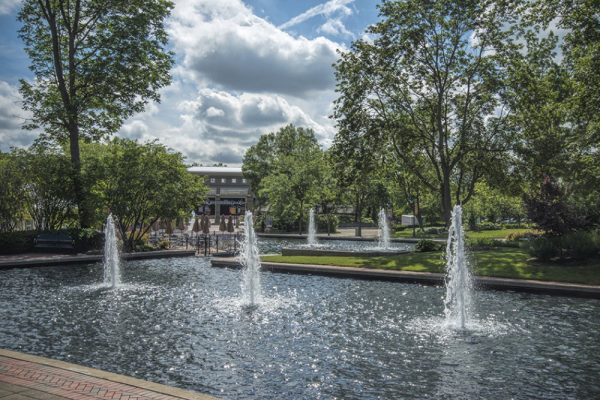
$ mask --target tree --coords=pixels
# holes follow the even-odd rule
[[[14,153],[17,158],[19,167],[25,179],[25,188],[23,201],[28,215],[33,221],[35,228],[40,231],[50,231],[60,229],[72,223],[75,215],[75,203],[72,193],[72,182],[68,173],[70,166],[69,159],[60,147],[48,147],[35,145],[26,150],[15,150]]]
[[[256,190],[259,198],[269,206],[269,210],[280,226],[288,230],[295,221],[301,233],[306,209],[315,205],[318,200],[318,190],[324,166],[324,155],[312,130],[288,125],[277,132],[263,135],[257,144],[249,148],[244,157],[243,171],[245,176],[250,180],[251,187]]]
[[[20,89],[23,96],[24,108],[32,112],[32,121],[24,126],[30,129],[41,127],[45,130],[44,138],[69,144],[73,189],[78,208],[80,225],[86,228],[90,223],[92,215],[86,202],[85,189],[81,179],[80,140],[99,140],[117,131],[125,119],[137,112],[143,111],[147,101],[159,101],[159,90],[170,82],[169,71],[173,63],[172,54],[164,50],[168,39],[163,23],[173,4],[166,0],[25,0],[17,18],[23,24],[19,32],[31,62],[30,68],[36,77],[32,83],[22,79]]]
[[[158,220],[175,220],[179,217],[187,217],[197,204],[201,203],[208,191],[202,179],[187,172],[182,155],[170,150],[163,145],[156,142],[141,144],[131,140],[114,138],[108,145],[92,144],[84,146],[84,169],[91,169],[96,172],[97,179],[92,189],[102,205],[117,217],[119,229],[127,249],[132,250],[135,246],[135,242],[141,240],[144,236]]]
[[[559,183],[549,176],[546,176],[543,181],[537,194],[527,197],[525,201],[529,218],[538,225],[538,226],[545,234],[550,235],[560,236],[584,226],[584,220],[577,215],[575,211],[566,201],[566,195]]]
[[[510,146],[509,131],[504,129],[506,114],[501,108],[500,95],[503,89],[503,66],[510,29],[500,29],[510,21],[506,5],[490,1],[466,1],[440,0],[425,2],[415,0],[385,1],[380,6],[381,21],[367,31],[374,36],[373,42],[361,40],[354,42],[350,51],[343,53],[336,66],[337,87],[340,97],[336,100],[334,114],[340,128],[386,140],[398,157],[426,188],[439,193],[444,220],[449,224],[452,202],[465,203],[472,197],[475,185],[486,173],[486,168]],[[432,177],[423,175],[419,167],[423,162],[427,163],[434,173]]]
[[[14,230],[19,222],[24,217],[25,211],[23,199],[25,198],[25,178],[22,170],[20,169],[14,154],[0,152],[0,180],[2,183],[0,186],[0,232],[10,232]]]

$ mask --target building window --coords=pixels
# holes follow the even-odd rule
[[[247,181],[244,177],[242,180],[242,183],[246,184],[247,182]]]
[[[216,179],[214,178],[210,178],[210,183],[215,183]]]
[[[237,181],[237,179],[236,178],[232,178],[231,180],[232,181],[230,182],[235,184]]]
[[[226,183],[226,178],[221,178],[221,183]]]

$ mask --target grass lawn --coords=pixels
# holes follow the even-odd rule
[[[467,231],[466,234],[467,238],[472,239],[503,239],[514,233],[534,232],[534,230],[526,228],[519,228],[515,229],[486,230],[482,231]],[[421,232],[417,229],[416,234],[416,238],[438,239],[440,238],[444,239],[448,237],[446,233],[438,234],[429,234]],[[412,229],[406,229],[402,231],[398,231],[394,233],[394,238],[412,238],[413,233]]]
[[[522,249],[503,248],[490,250],[469,252],[472,269],[476,275],[523,279],[531,279],[600,285],[600,259],[570,264],[542,263],[531,260],[528,254]],[[425,253],[413,253],[402,255],[377,257],[345,256],[265,256],[261,259],[266,262],[280,262],[304,264],[330,265],[412,271],[429,272],[444,272],[443,252],[427,252]]]

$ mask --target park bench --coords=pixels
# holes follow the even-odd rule
[[[42,250],[66,250],[75,251],[75,240],[65,233],[60,232],[58,233],[42,233],[38,234],[34,240],[34,248]]]

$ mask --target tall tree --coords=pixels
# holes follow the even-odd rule
[[[277,132],[263,135],[257,144],[249,148],[244,157],[243,171],[252,186],[264,203],[269,205],[269,209],[282,228],[290,228],[295,222],[301,232],[306,209],[317,204],[319,200],[318,192],[322,178],[323,170],[326,166],[323,153],[312,130],[288,125]]]
[[[353,43],[351,50],[343,54],[336,65],[337,87],[340,96],[335,105],[334,115],[341,129],[347,129],[382,138],[391,144],[398,157],[426,188],[439,193],[444,219],[448,224],[453,202],[464,203],[471,198],[477,181],[484,175],[488,166],[508,148],[507,130],[503,129],[506,113],[501,107],[500,94],[503,88],[503,66],[505,54],[506,38],[511,35],[510,29],[500,29],[510,21],[506,4],[487,0],[437,0],[433,1],[404,0],[400,1],[384,1],[380,6],[381,21],[368,29],[374,41],[359,40]],[[422,159],[434,172],[432,176],[421,174]]]
[[[86,203],[86,192],[81,180],[80,139],[97,140],[116,132],[126,118],[144,109],[147,101],[159,101],[159,90],[170,82],[169,71],[173,63],[172,54],[164,50],[168,38],[163,24],[172,7],[172,2],[164,0],[25,0],[18,16],[22,26],[19,33],[31,62],[30,68],[36,77],[32,83],[22,79],[20,90],[24,99],[24,108],[32,112],[32,119],[25,128],[44,128],[46,138],[69,144],[74,192],[78,207],[80,226],[87,227],[91,220],[91,213]]]

